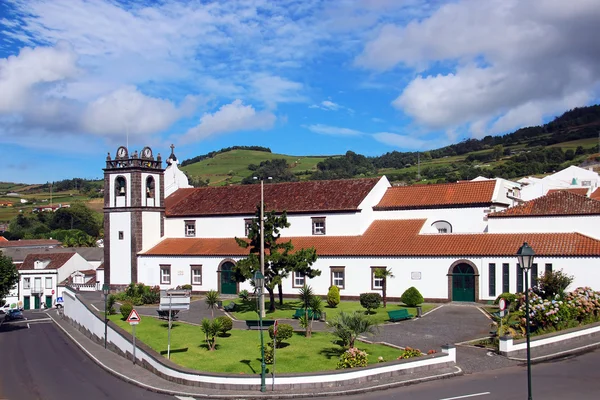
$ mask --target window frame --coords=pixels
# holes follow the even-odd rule
[[[502,293],[510,293],[510,264],[508,263],[503,263],[502,266]]]
[[[23,280],[23,289],[31,289],[31,278],[29,277],[24,277]]]
[[[53,288],[52,283],[52,277],[45,277],[44,286],[45,289],[51,289]],[[49,282],[50,284],[47,283]]]
[[[531,274],[530,279],[531,277],[531,283],[530,287],[534,287],[537,286],[539,278],[539,273],[538,264],[533,262],[531,270]]]
[[[371,290],[383,290],[383,278],[376,278],[375,275],[376,270],[385,269],[388,267],[378,266],[371,266]],[[381,286],[375,286],[375,282],[376,280],[380,280],[381,282]]]
[[[201,264],[194,264],[190,265],[190,281],[191,285],[197,285],[201,286],[202,284],[203,279],[202,266]],[[194,279],[195,275],[194,274],[195,271],[200,271],[200,283],[195,282]]]
[[[171,273],[171,265],[169,264],[160,264],[159,267],[159,281],[161,285],[171,284],[172,279],[171,278],[172,274]],[[168,281],[163,280],[164,275],[162,271],[166,269],[168,269]]]
[[[519,293],[523,293],[524,291],[524,273],[526,273],[521,267],[519,263],[517,263],[516,266],[517,277],[516,278],[517,283],[516,292]]]
[[[124,240],[124,231],[118,231],[118,240]]]
[[[346,281],[345,276],[345,266],[337,266],[333,267],[330,267],[330,286],[336,285],[334,286],[336,286],[341,290],[345,289],[345,285]],[[340,271],[343,275],[341,279],[343,284],[341,285],[336,284],[335,281],[334,273],[335,273]]]
[[[292,276],[292,287],[295,288],[302,288],[306,283],[306,274],[301,272],[293,271]],[[296,283],[296,279],[300,279],[301,278],[303,283],[302,284],[298,284]],[[299,275],[302,274],[301,276]]]
[[[248,218],[244,219],[244,231],[246,239],[248,237],[250,233],[250,229],[253,223],[253,219],[251,218]]]
[[[184,220],[184,233],[185,237],[196,237],[196,221],[194,220]],[[190,233],[189,227],[192,227],[193,231],[194,232]]]
[[[496,297],[496,264],[494,263],[489,263],[488,268],[488,296]]]
[[[551,263],[545,263],[545,268],[544,272],[546,273],[547,272],[553,272],[553,264]]]
[[[318,235],[316,236],[326,235],[326,217],[312,217],[311,220],[312,220],[311,224],[312,228],[312,235]],[[317,232],[317,228],[316,224],[319,224],[322,223],[322,230],[321,232]],[[318,229],[321,230],[320,226]]]

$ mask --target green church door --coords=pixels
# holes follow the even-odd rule
[[[29,310],[30,308],[30,296],[24,296],[24,301],[23,306],[24,310]]]
[[[233,268],[234,264],[230,262],[225,262],[221,267],[221,290],[220,290],[222,294],[237,294],[237,284],[234,278]]]
[[[463,263],[455,266],[452,273],[452,300],[462,302],[475,302],[475,280],[474,269],[468,264]]]
[[[40,307],[40,296],[36,296],[38,295],[34,296],[34,309],[39,309]]]

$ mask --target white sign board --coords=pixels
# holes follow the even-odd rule
[[[159,308],[160,311],[175,310],[189,310],[190,302],[191,298],[190,291],[184,290],[171,290],[169,291],[161,291],[161,294]]]
[[[421,280],[421,272],[411,272],[411,279],[414,280]]]

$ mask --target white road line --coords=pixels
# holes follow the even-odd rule
[[[192,397],[189,397],[177,396],[173,396],[176,398],[180,400],[196,400]]]
[[[97,312],[101,312],[100,311],[92,302],[91,305]]]
[[[30,325],[28,322],[27,325],[28,329],[30,329]]]
[[[481,396],[488,395],[491,393],[489,392],[481,392],[483,393],[479,393],[466,395],[454,397],[441,399],[439,400],[452,400],[468,398]]]

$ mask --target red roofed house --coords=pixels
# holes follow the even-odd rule
[[[562,269],[575,276],[575,285],[590,285],[600,288],[600,277],[594,272],[600,260],[600,228],[593,229],[600,210],[589,202],[600,203],[569,192],[559,192],[513,208],[515,193],[519,193],[519,185],[502,179],[480,179],[459,183],[392,187],[386,178],[264,184],[264,210],[286,211],[290,227],[281,231],[281,240],[291,240],[296,249],[314,247],[319,257],[313,266],[322,274],[310,280],[294,272],[282,282],[284,295],[295,296],[305,282],[323,296],[332,284],[340,286],[342,298],[357,298],[361,293],[381,290],[381,281],[373,277],[376,268],[390,268],[396,277],[388,289],[388,297],[397,298],[409,287],[416,286],[426,299],[441,301],[479,301],[495,299],[500,293],[523,291],[523,277],[514,254],[527,241],[537,253],[531,281],[546,269]],[[196,293],[215,289],[224,294],[235,294],[244,289],[252,289],[247,282],[234,282],[232,273],[236,263],[247,256],[248,250],[238,246],[234,237],[245,237],[261,197],[261,185],[190,188],[172,151],[167,161],[167,170],[162,169],[161,160],[145,148],[141,158],[129,157],[127,148],[120,147],[115,159],[107,158],[105,172],[105,206],[104,279],[114,287],[122,287],[132,282],[141,282],[166,289],[190,283]]]

